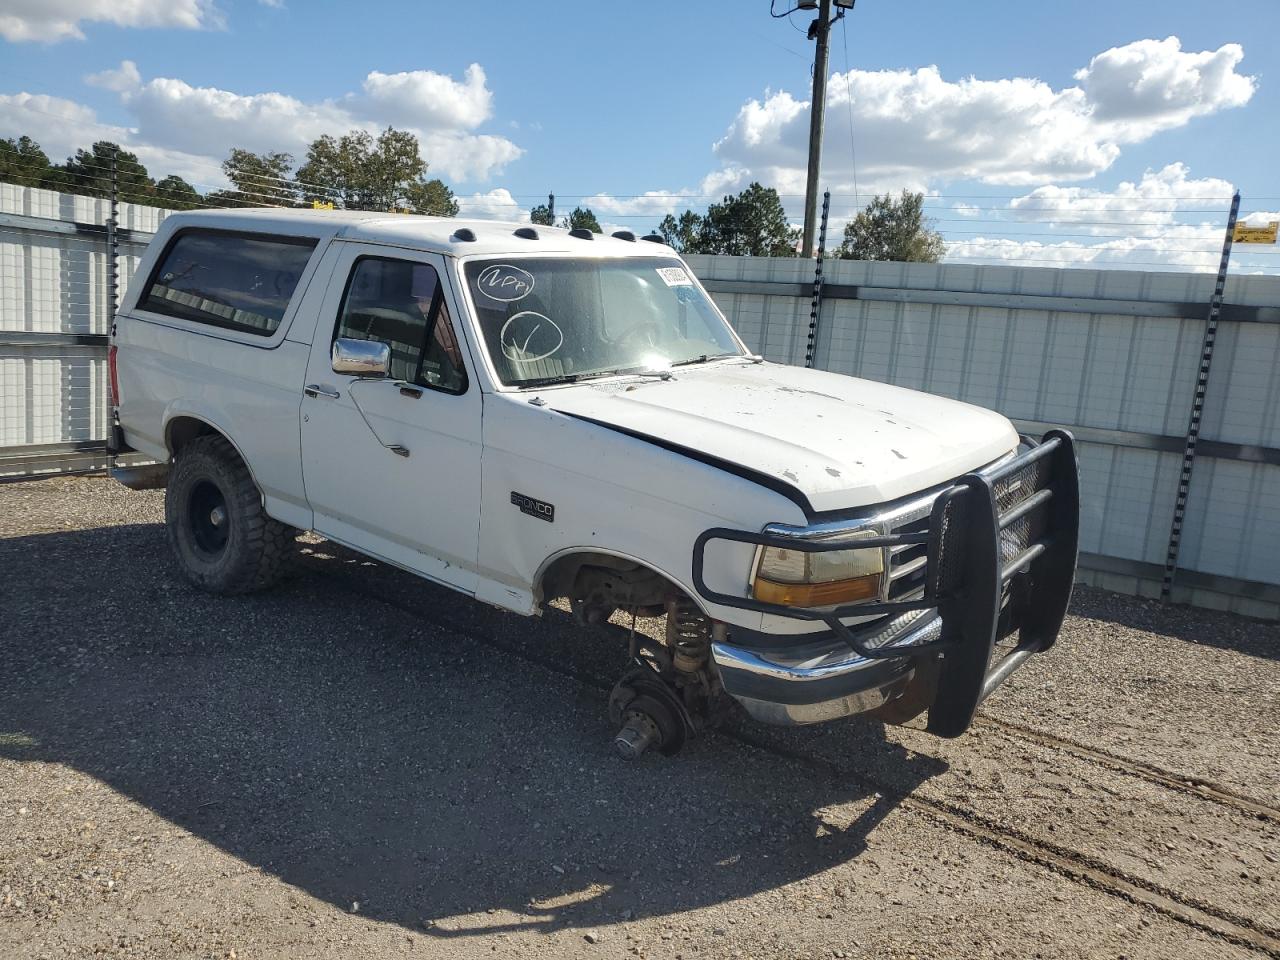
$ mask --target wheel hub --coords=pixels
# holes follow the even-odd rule
[[[694,731],[693,721],[676,692],[656,671],[647,666],[638,666],[627,672],[611,692],[609,708],[611,720],[620,728],[614,739],[615,750],[624,759],[635,760],[651,747],[668,756],[677,753]]]
[[[205,555],[217,556],[226,546],[230,531],[229,515],[225,497],[218,485],[208,480],[201,480],[192,489],[188,505],[188,521],[195,547]]]

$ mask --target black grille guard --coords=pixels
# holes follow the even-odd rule
[[[694,541],[692,575],[694,586],[703,600],[723,606],[824,623],[861,656],[874,660],[942,653],[936,698],[929,712],[928,730],[942,736],[957,736],[967,729],[979,704],[1030,657],[1053,646],[1063,623],[1074,583],[1079,533],[1079,473],[1073,438],[1066,430],[1051,430],[1039,442],[1023,437],[1027,450],[991,469],[967,474],[940,492],[933,504],[927,532],[890,533],[856,540],[857,549],[927,544],[924,591],[918,599],[855,604],[826,609],[792,607],[716,592],[704,580],[705,548],[710,541],[721,540],[814,553],[851,549],[848,540],[804,540],[775,534],[720,528],[707,529]],[[941,614],[942,628],[939,640],[907,647],[868,647],[841,618],[900,614],[935,608]],[[1019,643],[993,667],[990,662],[996,642],[1019,629]],[[1005,506],[1010,483],[1019,476],[1034,481],[1029,495]],[[1002,618],[1004,589],[1017,578],[1019,590]]]

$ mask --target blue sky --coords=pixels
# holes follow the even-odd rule
[[[586,200],[609,222],[649,228],[665,210],[697,207],[756,178],[779,189],[799,216],[812,44],[802,34],[811,14],[770,19],[767,0],[515,3],[265,3],[252,0],[138,0],[127,13],[101,13],[93,0],[0,0],[0,137],[30,132],[58,159],[76,144],[114,134],[138,151],[152,171],[216,185],[218,163],[230,145],[301,152],[314,132],[390,123],[420,132],[427,158],[474,214],[517,213],[553,189],[561,207]],[[939,195],[929,205],[960,256],[1143,262],[1181,248],[1185,266],[1212,260],[1212,224],[1223,206],[1200,200],[1242,189],[1246,210],[1280,210],[1275,170],[1280,102],[1273,65],[1280,54],[1280,5],[1273,0],[1037,3],[988,0],[863,0],[833,34],[824,181],[836,194],[836,215],[851,214],[857,194],[908,187]],[[1076,250],[1119,239],[1102,255]],[[633,200],[647,191],[685,194]]]

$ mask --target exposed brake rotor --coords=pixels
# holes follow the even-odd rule
[[[652,747],[668,757],[679,751],[695,730],[693,721],[674,688],[664,681],[653,668],[645,665],[632,667],[613,688],[609,703],[610,720],[620,728],[614,740],[614,748],[623,759],[635,760]]]

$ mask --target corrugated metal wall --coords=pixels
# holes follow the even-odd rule
[[[81,468],[103,463],[101,448],[107,434],[105,352],[109,321],[106,224],[109,213],[109,201],[0,183],[0,476]],[[120,290],[128,282],[146,240],[131,233],[153,233],[167,211],[122,203],[118,219],[125,239],[120,246]]]
[[[1165,273],[826,261],[824,298],[815,348],[816,367],[906,386],[996,408],[1033,433],[1054,425],[1068,426],[1079,436],[1084,488],[1082,564],[1090,581],[1124,592],[1158,595],[1212,276]],[[100,464],[106,431],[105,345],[108,328],[106,201],[0,184],[0,476],[83,468]],[[1271,618],[1280,617],[1280,277],[1232,277],[1228,283],[1183,541],[1176,599]],[[803,364],[808,343],[813,264],[795,258],[689,257],[689,261],[748,342],[772,361]],[[147,238],[167,212],[124,203],[121,207],[120,289],[124,290]]]
[[[1033,433],[1050,424],[1070,427],[1085,441],[1080,444],[1084,508],[1081,550],[1092,581],[1114,589],[1158,597],[1213,276],[1119,271],[826,261],[823,281],[834,294],[824,298],[818,323],[815,367],[932,392],[999,410]],[[1275,619],[1280,611],[1280,311],[1225,310],[1218,336],[1180,557],[1177,599]],[[812,265],[798,260],[693,256],[688,260],[748,342],[772,361],[804,363],[810,323]],[[1231,277],[1223,299],[1232,306],[1274,308],[1280,305],[1280,277]]]

